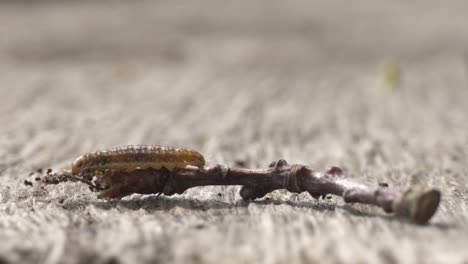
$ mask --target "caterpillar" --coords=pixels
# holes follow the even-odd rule
[[[72,174],[79,174],[89,172],[100,172],[108,170],[116,171],[129,172],[139,169],[158,169],[165,168],[172,171],[175,168],[184,168],[188,166],[193,166],[198,167],[201,171],[204,167],[205,163],[204,157],[198,152],[190,149],[150,145],[128,145],[130,146],[118,147],[109,149],[85,154],[77,158],[72,164]]]

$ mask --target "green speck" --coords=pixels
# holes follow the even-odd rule
[[[399,64],[398,64],[394,62],[387,62],[383,64],[382,77],[382,82],[385,88],[392,92],[394,92],[401,87],[401,77],[402,73]]]

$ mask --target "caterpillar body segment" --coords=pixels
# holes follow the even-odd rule
[[[184,168],[188,166],[198,167],[201,171],[204,168],[205,162],[203,155],[196,151],[184,148],[179,148],[149,145],[130,145],[132,146],[118,147],[102,151],[98,151],[85,154],[76,159],[72,164],[72,173],[79,174],[86,172],[102,172],[108,170],[128,172],[138,169],[146,169],[150,168],[157,169],[165,168],[169,170],[176,168]]]

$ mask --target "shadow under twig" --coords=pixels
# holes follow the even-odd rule
[[[429,222],[429,223],[423,225],[412,222],[410,219],[399,216],[392,213],[387,214],[385,213],[370,213],[360,210],[356,208],[350,204],[345,204],[336,207],[342,209],[355,216],[363,217],[368,218],[378,218],[386,220],[384,221],[396,222],[410,225],[420,227],[431,227],[436,228],[442,230],[448,230],[453,229],[457,227],[457,225],[453,223],[433,223]]]
[[[101,209],[108,210],[118,207],[122,207],[131,210],[137,210],[144,209],[148,211],[159,211],[170,210],[176,207],[180,207],[185,209],[196,210],[225,209],[229,209],[239,207],[247,207],[251,204],[266,205],[279,205],[284,204],[292,207],[301,208],[308,208],[319,211],[334,211],[336,206],[334,203],[315,203],[311,201],[297,201],[277,200],[269,198],[265,198],[252,201],[242,199],[232,203],[216,199],[204,200],[174,197],[156,196],[147,196],[149,197],[121,200],[112,200],[92,201],[89,203]],[[73,205],[69,204],[68,208],[73,208]]]
[[[162,211],[168,211],[178,207],[190,210],[200,210],[204,211],[209,210],[240,208],[247,208],[250,204],[265,205],[286,205],[297,208],[306,208],[321,212],[334,211],[338,208],[342,209],[355,216],[366,218],[379,218],[388,221],[396,221],[402,223],[419,226],[406,219],[393,214],[375,213],[366,212],[357,208],[350,204],[339,205],[325,201],[315,202],[310,200],[304,201],[284,200],[272,199],[268,197],[252,201],[243,199],[232,202],[228,202],[221,200],[214,199],[206,200],[192,199],[184,197],[171,197],[150,195],[152,196],[137,197],[121,200],[96,200],[87,202],[82,200],[67,201],[63,207],[68,210],[73,210],[91,205],[104,210],[110,210],[119,207],[131,210],[138,210],[143,209],[149,212]],[[438,223],[425,225],[439,229],[446,230],[456,228],[456,224]]]

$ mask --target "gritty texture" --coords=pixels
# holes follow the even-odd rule
[[[188,1],[26,1],[0,1],[0,262],[35,263],[302,263],[463,263],[468,261],[468,83],[467,79],[468,21],[466,1],[382,1],[358,0],[348,5],[340,1]],[[337,164],[358,181],[402,186],[417,185],[438,187],[443,194],[439,210],[427,226],[416,226],[371,206],[347,205],[339,198],[316,200],[308,195],[276,191],[255,202],[243,201],[239,195],[239,187],[196,187],[176,196],[133,195],[120,201],[101,201],[81,182],[42,187],[33,180],[48,169],[70,169],[71,162],[83,153],[129,144],[156,144],[191,148],[203,154],[209,164],[260,168],[279,158],[321,169]],[[399,71],[392,71],[393,88],[389,90],[382,64],[388,62],[398,65]]]

